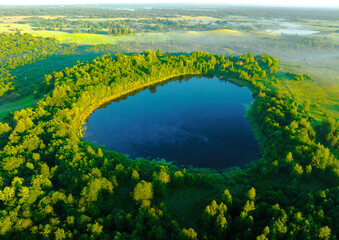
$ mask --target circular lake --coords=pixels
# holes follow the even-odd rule
[[[116,100],[94,111],[87,120],[84,140],[102,145],[110,149],[127,155],[132,158],[142,157],[148,159],[163,158],[167,161],[171,161],[178,165],[215,168],[219,169],[234,166],[244,167],[249,162],[258,158],[259,150],[258,144],[254,138],[250,124],[245,117],[246,109],[253,99],[250,90],[245,87],[240,87],[227,81],[221,80],[216,77],[197,76],[173,80],[161,85],[153,86],[138,93],[134,93],[121,99]]]

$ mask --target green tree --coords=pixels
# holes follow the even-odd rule
[[[330,239],[331,233],[331,229],[327,226],[323,227],[322,227],[319,232],[319,237],[320,239],[324,239],[326,240]]]
[[[136,185],[134,189],[133,195],[133,199],[144,207],[146,207],[150,206],[150,201],[153,197],[153,192],[152,183],[142,180],[142,181],[137,184]]]
[[[187,229],[183,228],[180,233],[179,235],[179,239],[186,240],[196,240],[198,239],[197,234],[194,230],[194,229],[191,228]]]

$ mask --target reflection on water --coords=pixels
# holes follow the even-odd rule
[[[245,118],[246,106],[253,100],[250,91],[244,87],[239,87],[228,82],[222,81],[215,77],[192,77],[189,81],[183,80],[172,81],[162,86],[153,86],[147,91],[143,91],[134,95],[109,104],[104,107],[93,112],[86,124],[87,129],[85,135],[84,140],[95,142],[113,150],[126,154],[133,158],[141,157],[148,158],[164,158],[169,161],[173,161],[179,165],[191,165],[197,167],[224,168],[232,166],[243,166],[250,161],[257,159],[258,145],[254,138],[249,123]]]

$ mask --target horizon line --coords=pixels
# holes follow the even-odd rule
[[[71,4],[72,3],[60,4],[0,4],[1,7],[16,7],[20,6],[22,7],[41,6],[48,7],[48,6],[52,7],[59,6],[57,7],[72,6],[89,6],[112,5],[127,5],[131,6],[142,5],[153,5],[158,6],[156,5],[161,5],[192,6],[212,6],[245,7],[257,7],[278,8],[313,8],[311,9],[318,8],[324,9],[326,8],[330,8],[339,10],[339,6],[330,5],[324,6],[320,6],[312,5],[314,6],[296,5],[278,5],[256,4],[241,4],[219,3],[82,3],[84,4],[79,3]]]

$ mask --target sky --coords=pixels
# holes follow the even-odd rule
[[[0,0],[0,5],[61,5],[84,4],[122,4],[137,3],[141,4],[156,3],[174,3],[197,4],[224,4],[231,5],[270,6],[280,6],[311,7],[334,7],[339,8],[339,0],[321,0],[323,1],[315,0],[207,0],[209,1],[203,0],[9,0]]]

